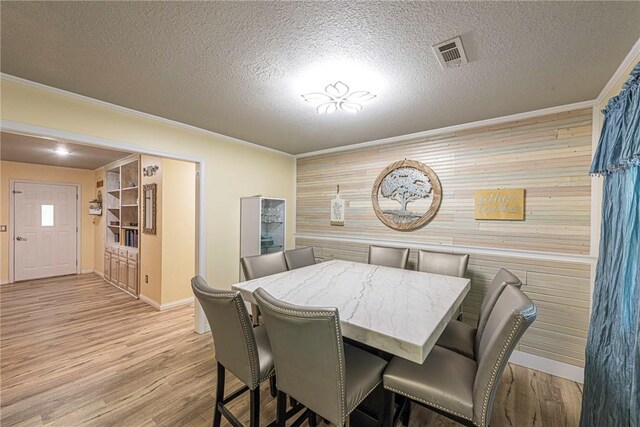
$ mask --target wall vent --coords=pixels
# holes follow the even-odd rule
[[[432,47],[440,64],[443,69],[457,67],[468,62],[462,43],[461,39],[459,36],[452,39],[433,45]]]

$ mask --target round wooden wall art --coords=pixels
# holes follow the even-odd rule
[[[374,210],[377,216],[384,224],[393,229],[403,231],[414,230],[423,226],[434,217],[440,205],[442,196],[442,190],[440,182],[434,171],[426,165],[417,161],[405,159],[391,164],[380,173],[374,183],[371,195]]]

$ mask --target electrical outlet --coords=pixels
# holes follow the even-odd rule
[[[148,283],[148,279],[149,279],[148,275],[145,275],[145,283]]]
[[[0,225],[0,232],[7,232],[7,225]]]

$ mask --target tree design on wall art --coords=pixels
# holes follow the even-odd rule
[[[372,192],[372,203],[377,216],[384,224],[394,229],[406,231],[421,227],[427,223],[436,213],[441,201],[441,187],[439,179],[432,169],[420,162],[411,160],[403,160],[390,165],[379,175],[374,184]],[[390,205],[390,201],[397,202]]]

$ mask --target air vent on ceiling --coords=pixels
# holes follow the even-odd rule
[[[460,36],[454,38],[432,46],[440,64],[443,69],[457,67],[468,62],[462,43]]]

